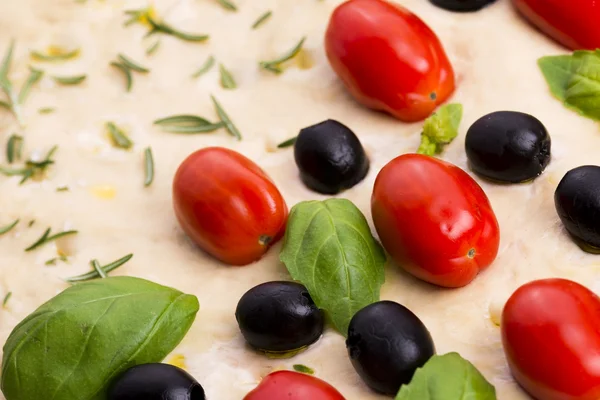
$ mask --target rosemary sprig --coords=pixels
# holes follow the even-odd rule
[[[53,62],[57,62],[69,60],[77,57],[80,53],[80,49],[75,49],[71,51],[63,51],[62,49],[55,47],[51,47],[50,51],[46,54],[36,51],[31,51],[30,54],[31,58],[37,61]]]
[[[146,50],[146,55],[151,56],[149,55],[153,55],[156,52],[160,45],[160,40],[158,40]]]
[[[219,64],[220,76],[220,82],[222,87],[226,89],[235,89],[237,86],[235,81],[231,73],[227,70],[223,64]]]
[[[87,76],[87,75],[83,74],[85,75],[71,76],[52,76],[52,79],[56,82],[63,85],[77,85],[81,83],[86,80]]]
[[[144,152],[145,177],[144,186],[147,187],[151,185],[153,181],[154,177],[154,161],[151,147],[147,147]]]
[[[18,103],[23,104],[27,97],[33,85],[35,85],[43,76],[44,72],[30,67],[30,73],[27,79],[23,85],[20,91],[18,98]]]
[[[13,229],[20,221],[20,219],[18,219],[16,220],[10,224],[7,225],[3,227],[0,227],[0,235],[6,234],[7,233]]]
[[[160,126],[164,131],[174,133],[194,134],[197,133],[209,133],[225,126],[222,122],[213,123],[202,117],[191,115],[177,115],[160,119],[153,122],[153,124]]]
[[[217,0],[218,3],[225,9],[231,11],[237,11],[237,7],[235,4],[228,0]]]
[[[98,267],[106,274],[114,270],[129,261],[133,256],[133,254],[128,254],[120,259],[113,262],[105,266]],[[88,273],[82,275],[71,277],[66,279],[66,281],[72,283],[85,281],[101,277],[98,271],[94,267],[94,270]],[[90,263],[93,265],[94,261],[98,261],[93,259]]]
[[[241,134],[228,115],[220,104],[215,97],[211,95],[211,98],[214,105],[216,111],[221,121],[224,125],[227,131],[238,140],[242,140],[242,136]]]
[[[29,160],[25,162],[25,166],[22,168],[18,168],[16,169],[0,166],[0,174],[3,174],[7,176],[22,176],[21,184],[25,183],[28,179],[36,175],[40,175],[44,174],[48,166],[54,164],[54,160],[51,159],[58,147],[54,146],[47,154],[45,159],[41,161],[37,161]]]
[[[209,57],[200,68],[199,70],[192,75],[192,78],[197,78],[206,73],[213,67],[215,63],[215,59],[213,56],[209,56]]]
[[[64,231],[57,234],[51,235],[51,228],[47,228],[47,229],[44,233],[37,241],[24,250],[27,252],[31,251],[43,245],[69,235],[77,234],[79,232],[75,230]]]
[[[297,137],[293,137],[277,145],[277,148],[286,148],[294,145],[297,139]]]
[[[24,137],[14,134],[9,137],[7,144],[6,155],[8,163],[11,164],[15,161],[17,161],[21,159]]]
[[[258,29],[260,26],[267,22],[267,21],[272,15],[272,11],[269,10],[263,14],[253,23],[252,28],[254,30]]]
[[[125,66],[131,70],[142,73],[148,73],[151,71],[150,70],[144,67],[133,61],[129,58],[122,54],[118,54],[118,58],[121,64]]]
[[[125,76],[126,82],[126,88],[127,92],[130,92],[132,88],[133,82],[133,77],[130,69],[124,65],[120,63],[116,62],[111,62],[110,65],[122,71]]]
[[[283,72],[282,64],[294,58],[299,54],[306,39],[304,36],[297,45],[289,51],[280,57],[274,60],[268,61],[263,61],[259,63],[260,67],[267,70],[278,74]]]
[[[112,122],[106,122],[106,126],[108,130],[114,147],[120,148],[128,150],[133,146],[133,143],[125,133]]]
[[[9,291],[5,296],[3,299],[2,306],[2,307],[6,307],[6,306],[8,302],[12,296],[12,291]]]
[[[147,34],[150,35],[157,33],[161,33],[173,36],[185,41],[196,42],[201,42],[205,41],[209,39],[209,35],[203,34],[192,34],[188,33],[178,30],[164,22],[159,22],[155,20],[151,15],[146,15],[147,20],[152,27],[151,31]]]

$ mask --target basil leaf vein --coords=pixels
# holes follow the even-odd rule
[[[331,199],[324,201],[313,201],[301,202],[291,209],[280,259],[285,264],[293,279],[299,281],[306,286],[316,305],[327,313],[336,330],[345,335],[350,321],[356,312],[368,305],[380,300],[380,289],[385,280],[384,267],[386,257],[381,246],[372,235],[366,218],[353,203],[345,199]]]

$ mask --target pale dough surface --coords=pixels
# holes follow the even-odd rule
[[[145,1],[89,1],[81,5],[72,0],[3,0],[0,4],[0,47],[3,53],[11,37],[18,41],[12,79],[19,84],[27,77],[30,49],[43,50],[49,45],[82,47],[81,58],[64,64],[37,64],[48,72],[65,75],[88,73],[87,82],[77,87],[58,87],[47,78],[33,91],[24,108],[26,151],[41,154],[56,143],[60,146],[48,180],[18,186],[18,178],[0,177],[0,225],[22,218],[18,228],[0,238],[0,296],[14,292],[6,308],[0,310],[0,343],[4,341],[14,326],[38,306],[68,286],[60,279],[88,271],[90,258],[106,264],[128,253],[135,253],[133,260],[113,273],[142,277],[197,295],[202,305],[197,320],[176,353],[184,355],[188,370],[204,385],[210,400],[238,400],[272,370],[303,363],[340,390],[348,400],[384,399],[368,390],[351,366],[342,337],[330,329],[310,350],[290,360],[270,360],[246,348],[235,321],[234,310],[243,293],[258,283],[290,278],[278,259],[279,243],[258,263],[242,268],[224,266],[202,253],[185,238],[176,221],[171,206],[171,180],[178,165],[191,151],[210,145],[229,146],[256,161],[276,182],[290,207],[302,200],[326,198],[307,190],[299,180],[292,150],[268,151],[274,144],[297,134],[299,129],[332,117],[353,128],[370,154],[372,168],[364,182],[341,195],[355,202],[370,220],[370,196],[375,175],[390,159],[418,148],[421,123],[407,124],[362,108],[349,97],[327,63],[323,49],[323,38],[329,15],[341,0],[236,0],[240,12],[227,12],[211,0],[156,0],[158,13],[179,29],[212,34],[207,44],[190,44],[164,36],[157,54],[146,58],[144,51],[156,39],[143,39],[146,29],[138,25],[123,29],[124,9],[145,7]],[[499,330],[489,316],[517,286],[536,278],[563,277],[576,280],[599,292],[600,257],[582,253],[564,232],[553,205],[553,192],[566,171],[580,165],[597,163],[600,138],[599,125],[564,108],[549,93],[535,62],[538,57],[566,52],[520,19],[507,0],[501,0],[482,12],[462,15],[446,12],[423,0],[401,0],[438,33],[454,65],[459,86],[452,100],[463,104],[465,113],[459,136],[442,157],[467,169],[463,137],[471,123],[488,112],[512,109],[533,114],[545,124],[552,137],[552,161],[544,175],[529,184],[506,186],[481,182],[499,219],[502,245],[496,262],[470,285],[460,290],[444,290],[420,283],[389,262],[381,298],[400,302],[417,314],[430,329],[439,353],[455,351],[473,362],[496,387],[501,400],[529,398],[513,382],[504,359]],[[213,134],[184,136],[161,132],[151,125],[156,118],[188,112],[216,119],[208,94],[215,93],[245,137],[238,143],[223,130]],[[315,66],[303,70],[293,66],[280,76],[259,71],[257,62],[280,55],[307,35],[306,49]],[[54,244],[26,254],[23,249],[35,241],[47,227],[79,229],[76,239],[57,245],[70,254],[70,262],[46,267],[43,262],[57,255]],[[189,78],[211,53],[233,73],[240,87],[229,92],[219,88],[217,68],[196,81]],[[107,65],[121,52],[151,69],[148,75],[136,75],[133,91],[126,95],[122,75]],[[111,120],[127,129],[137,146],[130,153],[111,147],[105,135],[104,123]],[[142,150],[149,145],[153,146],[157,169],[154,185],[143,188]],[[12,117],[0,109],[0,144],[16,129]],[[274,17],[258,31],[249,29],[256,18],[270,8]],[[115,190],[113,199],[99,198],[96,192]],[[39,115],[38,108],[56,107],[55,114]],[[65,184],[72,189],[68,192],[54,191]],[[30,229],[25,222],[35,219]]]

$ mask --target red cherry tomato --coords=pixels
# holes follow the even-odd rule
[[[340,5],[332,14],[326,34],[325,45],[327,55],[332,67],[350,92],[359,102],[368,107],[388,112],[402,121],[419,121],[430,115],[438,105],[446,100],[454,90],[455,84],[453,69],[439,40],[433,31],[418,17],[403,7],[380,0],[350,0]]]
[[[245,396],[243,400],[345,400],[343,396],[332,386],[324,381],[312,376],[300,373],[289,371],[276,371],[263,379],[259,386]]]
[[[223,262],[233,265],[245,265],[257,260],[283,235],[288,214],[286,203],[275,185],[264,172],[253,162],[239,153],[225,148],[213,147],[200,150],[189,156],[180,166],[175,176],[173,186],[173,198],[175,213],[181,226],[188,236],[204,250]]]
[[[376,179],[372,199],[372,214],[375,226],[384,247],[390,254],[396,263],[415,276],[430,283],[446,287],[461,287],[472,281],[480,271],[489,266],[496,257],[499,246],[499,226],[487,197],[479,185],[465,172],[456,166],[432,157],[416,154],[408,154],[395,158],[382,169]]]
[[[573,50],[584,49],[593,50],[600,47],[600,2],[596,0],[513,0],[514,5],[530,22],[554,39]]]
[[[546,279],[531,282],[520,287],[509,299],[503,310],[501,326],[504,349],[510,368],[517,382],[537,400],[600,400],[600,298],[580,284],[564,279]]]

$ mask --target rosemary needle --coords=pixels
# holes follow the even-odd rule
[[[150,70],[140,65],[136,62],[133,61],[129,58],[122,54],[119,54],[118,57],[121,64],[130,69],[137,72],[144,73],[148,73],[151,71]]]
[[[9,137],[7,144],[6,156],[8,163],[11,164],[15,161],[17,161],[21,159],[22,150],[23,146],[24,138],[21,136],[14,134]]]
[[[297,139],[297,137],[293,137],[277,145],[277,148],[286,148],[294,145]]]
[[[10,231],[19,223],[20,219],[17,219],[12,223],[6,226],[2,227],[0,227],[0,235],[2,235],[7,233]]]
[[[238,86],[237,85],[231,73],[227,70],[223,64],[219,64],[220,76],[220,80],[221,86],[225,89],[234,89]]]
[[[129,139],[125,133],[112,122],[107,122],[106,125],[107,128],[111,137],[111,140],[114,146],[115,147],[124,149],[128,150],[133,146],[133,142]]]
[[[213,56],[209,56],[209,57],[199,69],[199,70],[192,75],[192,78],[197,78],[206,73],[212,68],[215,63],[215,59]]]
[[[144,187],[147,187],[151,185],[153,181],[154,177],[154,161],[151,147],[147,147],[144,152],[145,177]]]
[[[112,271],[129,261],[133,256],[133,254],[128,254],[120,259],[113,262],[105,266],[100,267],[105,274],[107,274]],[[66,279],[66,281],[72,283],[90,280],[100,277],[99,272],[95,270],[88,273],[72,277]],[[96,261],[95,259],[91,262]]]
[[[252,29],[256,29],[263,25],[263,24],[267,22],[267,21],[272,15],[272,11],[269,10],[263,14],[256,20],[252,26]]]
[[[241,134],[228,115],[214,96],[210,95],[212,100],[216,111],[221,121],[225,126],[226,130],[239,141],[243,139]]]
[[[306,39],[306,37],[303,37],[296,46],[286,53],[280,57],[274,60],[268,61],[263,61],[259,63],[260,67],[262,68],[278,74],[283,72],[282,64],[292,59],[299,54]]]
[[[101,267],[98,261],[96,260],[92,260],[92,263],[91,261],[92,266],[101,278],[107,278],[107,275]]]
[[[77,85],[83,82],[88,77],[85,75],[79,75],[77,76],[52,76],[52,79],[56,82],[63,85]]]
[[[126,89],[129,93],[130,92],[133,84],[133,79],[131,71],[129,68],[122,64],[117,62],[111,62],[110,65],[122,71],[125,76],[126,80]]]
[[[10,290],[5,296],[2,303],[2,306],[5,307],[12,296],[12,292]]]
[[[58,233],[50,236],[51,228],[47,228],[43,235],[33,244],[24,250],[27,252],[31,251],[45,244],[58,239],[65,236],[76,234],[79,232],[75,230],[71,230]]]

